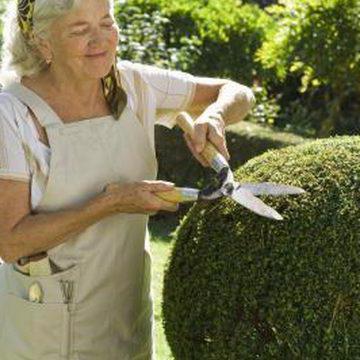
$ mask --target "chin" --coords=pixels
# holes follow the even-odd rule
[[[95,66],[90,69],[87,70],[86,73],[90,78],[95,78],[97,79],[105,77],[110,71],[111,69],[112,64],[108,65],[110,66],[102,67],[95,67]]]
[[[92,76],[101,77],[101,78],[106,76],[110,71],[113,64],[113,62],[109,62],[109,63],[103,66],[93,67],[92,68],[89,72]]]

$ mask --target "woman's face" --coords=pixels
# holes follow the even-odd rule
[[[109,71],[114,61],[118,39],[118,30],[111,12],[111,6],[108,0],[82,0],[78,7],[54,22],[51,29],[50,45],[52,56],[52,66],[61,72],[79,79],[91,79],[104,77]]]

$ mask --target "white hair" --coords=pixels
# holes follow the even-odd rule
[[[15,78],[19,79],[23,76],[28,76],[37,74],[47,67],[45,60],[41,55],[33,41],[25,39],[21,32],[18,21],[17,4],[18,0],[10,0],[3,17],[3,32],[2,57],[0,75],[0,83],[4,85]],[[34,34],[45,39],[49,38],[51,24],[60,17],[75,8],[82,0],[35,0],[33,19],[33,28]],[[113,0],[108,0],[111,6],[111,11],[113,11]]]

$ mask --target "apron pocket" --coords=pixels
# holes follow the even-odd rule
[[[2,333],[0,340],[0,360],[16,360],[20,359],[39,360],[57,360],[67,358],[70,353],[72,345],[72,315],[76,302],[80,265],[76,264],[66,270],[47,276],[30,276],[17,271],[12,264],[6,264],[1,270],[4,280],[0,287],[0,314]],[[41,303],[29,301],[30,289],[35,283],[40,287]]]
[[[0,339],[0,352],[2,360],[18,360],[22,359],[41,360],[59,360],[63,345],[67,343],[67,337],[69,333],[69,324],[66,320],[68,315],[68,308],[67,304],[62,304],[34,303],[12,294],[0,294],[1,311],[2,323],[2,335]]]
[[[8,264],[5,275],[6,281],[6,286],[5,293],[13,294],[24,299],[29,299],[29,287],[36,282],[41,286],[43,293],[43,298],[42,303],[46,304],[51,303],[64,303],[64,295],[63,282],[73,282],[73,301],[77,298],[77,294],[76,294],[79,276],[79,264],[73,265],[69,268],[53,274],[45,276],[30,276],[22,273],[15,269],[13,264]]]

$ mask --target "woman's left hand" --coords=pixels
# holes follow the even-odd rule
[[[184,137],[188,147],[195,158],[205,167],[210,167],[210,165],[206,159],[200,154],[204,149],[206,141],[207,140],[212,143],[223,156],[229,161],[230,157],[227,147],[225,135],[225,123],[222,116],[221,111],[217,108],[209,106],[195,121],[194,124],[194,134],[192,138],[189,134],[184,133]]]

